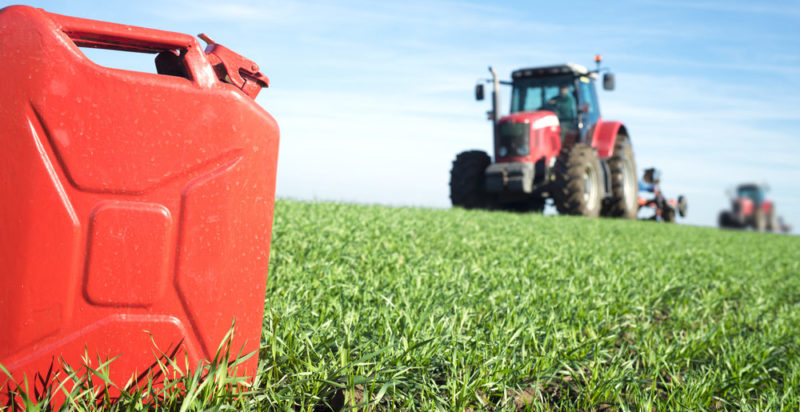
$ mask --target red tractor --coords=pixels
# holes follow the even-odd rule
[[[451,166],[450,197],[453,205],[466,208],[501,209],[524,211],[542,211],[547,198],[552,198],[559,213],[594,217],[598,215],[636,219],[638,207],[638,188],[631,140],[622,122],[603,120],[600,114],[595,84],[601,70],[598,55],[596,71],[574,64],[519,69],[513,72],[511,81],[499,81],[496,72],[490,67],[492,79],[485,81],[493,83],[491,119],[493,123],[494,141],[494,161],[483,151],[472,150],[459,153]],[[512,86],[510,115],[500,118],[500,84]],[[603,78],[603,89],[614,90],[614,75],[606,72]],[[484,90],[482,80],[475,88],[476,100],[483,100]]]
[[[780,232],[786,233],[792,229],[776,214],[774,204],[771,200],[767,200],[765,194],[768,189],[765,185],[751,184],[742,184],[737,187],[735,194],[728,192],[731,199],[731,210],[720,211],[719,220],[719,228],[741,229],[750,228],[757,231]]]

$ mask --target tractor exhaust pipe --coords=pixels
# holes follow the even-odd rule
[[[493,131],[495,139],[497,138],[497,133],[499,118],[500,104],[499,80],[494,68],[489,65],[489,71],[492,76],[493,89],[492,94],[492,109],[491,114],[493,125]]]

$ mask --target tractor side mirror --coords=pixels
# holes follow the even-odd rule
[[[477,84],[475,88],[475,96],[476,100],[480,101],[484,99],[484,89],[483,84]]]
[[[603,77],[603,88],[610,91],[615,89],[615,78],[613,73],[605,73]]]

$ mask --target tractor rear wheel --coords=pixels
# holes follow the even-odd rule
[[[731,212],[726,210],[727,211],[721,211],[719,215],[718,221],[718,225],[720,228],[731,229],[736,229],[741,227],[733,217]]]
[[[616,139],[613,153],[608,162],[611,178],[611,197],[605,200],[603,206],[601,213],[603,216],[614,217],[620,217],[630,219],[635,219],[638,211],[638,185],[633,152],[629,137],[624,134],[619,134]]]
[[[767,225],[767,217],[765,213],[761,210],[757,210],[754,215],[753,222],[753,229],[759,232],[763,232],[766,231]]]
[[[461,152],[452,163],[450,186],[450,196],[452,205],[468,209],[479,208],[487,208],[489,202],[484,190],[484,172],[491,162],[490,158],[484,151],[472,151]]]
[[[773,212],[775,211],[771,211],[768,213],[767,222],[767,231],[769,232],[776,233],[780,231],[780,226],[778,222],[777,215]]]
[[[553,194],[554,202],[560,214],[581,215],[589,217],[598,217],[601,207],[601,200],[603,196],[602,173],[598,157],[594,149],[583,143],[575,143],[570,147],[563,149],[556,162]]]

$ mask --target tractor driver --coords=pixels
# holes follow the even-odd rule
[[[561,125],[562,133],[562,141],[567,136],[573,137],[572,135],[577,133],[577,108],[575,99],[570,92],[570,86],[565,84],[559,88],[559,95],[549,100],[548,103],[555,113],[558,118]]]
[[[574,98],[571,94],[568,85],[562,85],[559,89],[559,95],[553,98],[548,101],[549,105],[553,107],[559,120],[563,123],[574,122],[576,118],[576,102]]]

